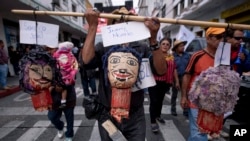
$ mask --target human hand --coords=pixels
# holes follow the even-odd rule
[[[186,97],[181,97],[181,103],[180,104],[183,109],[188,108],[188,102]]]
[[[55,91],[58,92],[62,92],[63,88],[57,85],[55,87]]]
[[[100,14],[101,13],[96,10],[92,8],[88,8],[84,14],[84,16],[86,19],[88,23],[89,27],[92,26],[93,26],[97,27],[98,23],[98,18]]]
[[[159,19],[155,17],[150,18],[146,17],[148,18],[145,18],[144,23],[150,31],[151,36],[150,39],[150,43],[153,42],[154,42],[154,39],[156,41],[157,34],[160,27],[160,23]]]
[[[241,52],[238,54],[238,56],[240,59],[240,60],[244,61],[245,59],[245,54]]]
[[[175,85],[176,89],[180,90],[180,86],[179,83],[176,83]]]

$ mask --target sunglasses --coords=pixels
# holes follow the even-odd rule
[[[242,37],[233,37],[234,39],[239,41],[240,40],[244,40],[246,38]]]
[[[223,38],[223,34],[219,34],[215,35],[216,34],[211,34],[210,37],[214,37],[218,40],[222,39]]]

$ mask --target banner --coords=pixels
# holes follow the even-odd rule
[[[186,41],[187,41],[187,45],[186,43],[185,48],[184,50],[186,50],[187,47],[191,41],[195,38],[195,34],[192,32],[187,28],[183,25],[181,25],[179,31],[179,32],[176,37],[177,40]]]

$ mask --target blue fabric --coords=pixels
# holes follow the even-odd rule
[[[63,130],[64,126],[64,122],[60,120],[61,116],[62,116],[62,112],[64,112],[65,117],[67,124],[67,131],[65,132],[65,136],[68,137],[72,138],[74,135],[73,127],[74,123],[74,107],[70,108],[69,108],[54,110],[49,110],[48,113],[48,117],[51,122],[55,127],[58,130]]]
[[[190,108],[189,111],[189,120],[190,136],[188,137],[188,141],[207,141],[207,139],[208,141],[207,134],[199,132],[198,125],[197,125],[198,109],[192,108]]]
[[[178,76],[180,76],[180,77],[184,75],[185,70],[190,58],[190,55],[187,53],[185,52],[181,55],[183,56],[181,56],[176,53],[172,54],[174,55],[174,59],[176,64]]]
[[[235,71],[239,73],[241,76],[243,72],[247,72],[250,71],[250,56],[248,50],[247,51],[244,47],[242,52],[245,54],[245,59],[243,62],[242,59],[240,64],[237,64],[237,69]],[[236,58],[230,62],[231,64],[231,69],[233,69],[233,65],[235,65],[235,62],[238,57]]]
[[[7,80],[8,68],[7,64],[1,64],[0,67],[0,87],[2,87],[2,88],[6,87],[7,83]]]

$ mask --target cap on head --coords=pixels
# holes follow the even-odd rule
[[[212,34],[215,35],[221,34],[225,32],[225,28],[219,28],[213,27],[209,27],[206,31],[206,37],[207,37]]]
[[[112,14],[125,15],[132,15],[136,16],[138,15],[133,12],[134,11],[129,11],[124,7],[119,8],[121,9],[115,9],[112,13]],[[113,20],[114,19],[108,19],[107,24],[107,25],[111,25]]]
[[[179,46],[177,45],[184,44],[184,47],[186,45],[187,41],[176,40],[174,43],[172,50],[173,52],[176,48],[177,47]]]
[[[67,41],[65,42],[59,43],[58,47],[60,48],[58,49],[63,48],[72,49],[74,46],[75,45],[71,42]]]

